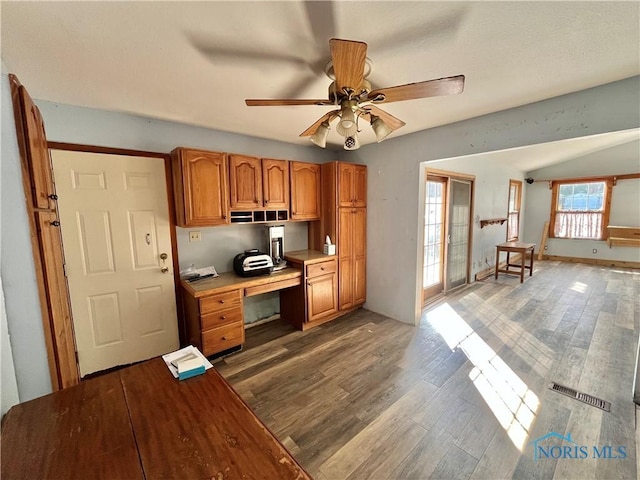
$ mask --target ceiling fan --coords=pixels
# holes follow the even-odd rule
[[[345,138],[344,147],[347,151],[359,148],[357,135],[359,131],[359,119],[363,118],[370,123],[379,143],[390,134],[406,124],[402,121],[381,109],[375,105],[386,103],[460,93],[463,91],[465,76],[461,75],[385,88],[373,89],[367,78],[371,71],[371,61],[367,57],[367,44],[363,42],[337,39],[329,40],[331,60],[324,69],[329,78],[333,80],[329,88],[328,99],[245,99],[246,106],[281,106],[304,105],[334,106],[338,108],[325,114],[299,136],[308,136],[313,143],[324,148],[330,128],[330,123],[337,118],[341,118],[336,126],[336,131]]]

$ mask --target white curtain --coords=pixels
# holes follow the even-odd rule
[[[561,238],[594,239],[600,239],[601,233],[601,227],[603,214],[596,212],[557,212],[555,224],[555,236]]]

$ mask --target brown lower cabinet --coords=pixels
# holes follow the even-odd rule
[[[285,258],[290,266],[302,271],[303,278],[299,286],[280,291],[280,317],[300,329],[304,330],[336,318],[340,313],[338,309],[338,293],[337,258],[333,256],[326,256],[319,252],[305,250],[286,254]]]
[[[187,343],[198,347],[204,355],[208,356],[243,344],[245,336],[243,314],[243,297],[241,288],[227,292],[205,296],[198,298],[188,295],[183,295],[187,330]]]

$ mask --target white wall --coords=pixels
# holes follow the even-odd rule
[[[500,150],[547,142],[640,127],[640,76],[625,80],[441,127],[396,138],[387,139],[383,143],[365,146],[343,157],[350,161],[367,164],[369,168],[368,200],[367,277],[367,308],[411,324],[417,323],[420,315],[420,287],[417,258],[421,236],[419,212],[422,162]]]
[[[558,164],[528,172],[527,175],[535,179],[556,179],[611,175],[640,172],[640,141],[633,141]],[[592,259],[640,262],[640,249],[627,247],[608,247],[605,241],[548,238],[546,254],[550,255]],[[525,241],[540,242],[544,222],[549,221],[551,205],[551,190],[547,182],[535,182],[526,189],[525,230],[524,235]],[[618,181],[612,192],[610,225],[640,226],[640,179]]]

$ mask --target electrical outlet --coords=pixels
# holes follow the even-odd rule
[[[594,254],[598,253],[597,252],[597,250],[595,247],[592,252]]]
[[[189,241],[192,242],[201,241],[201,232],[197,231],[190,231],[189,234]]]

